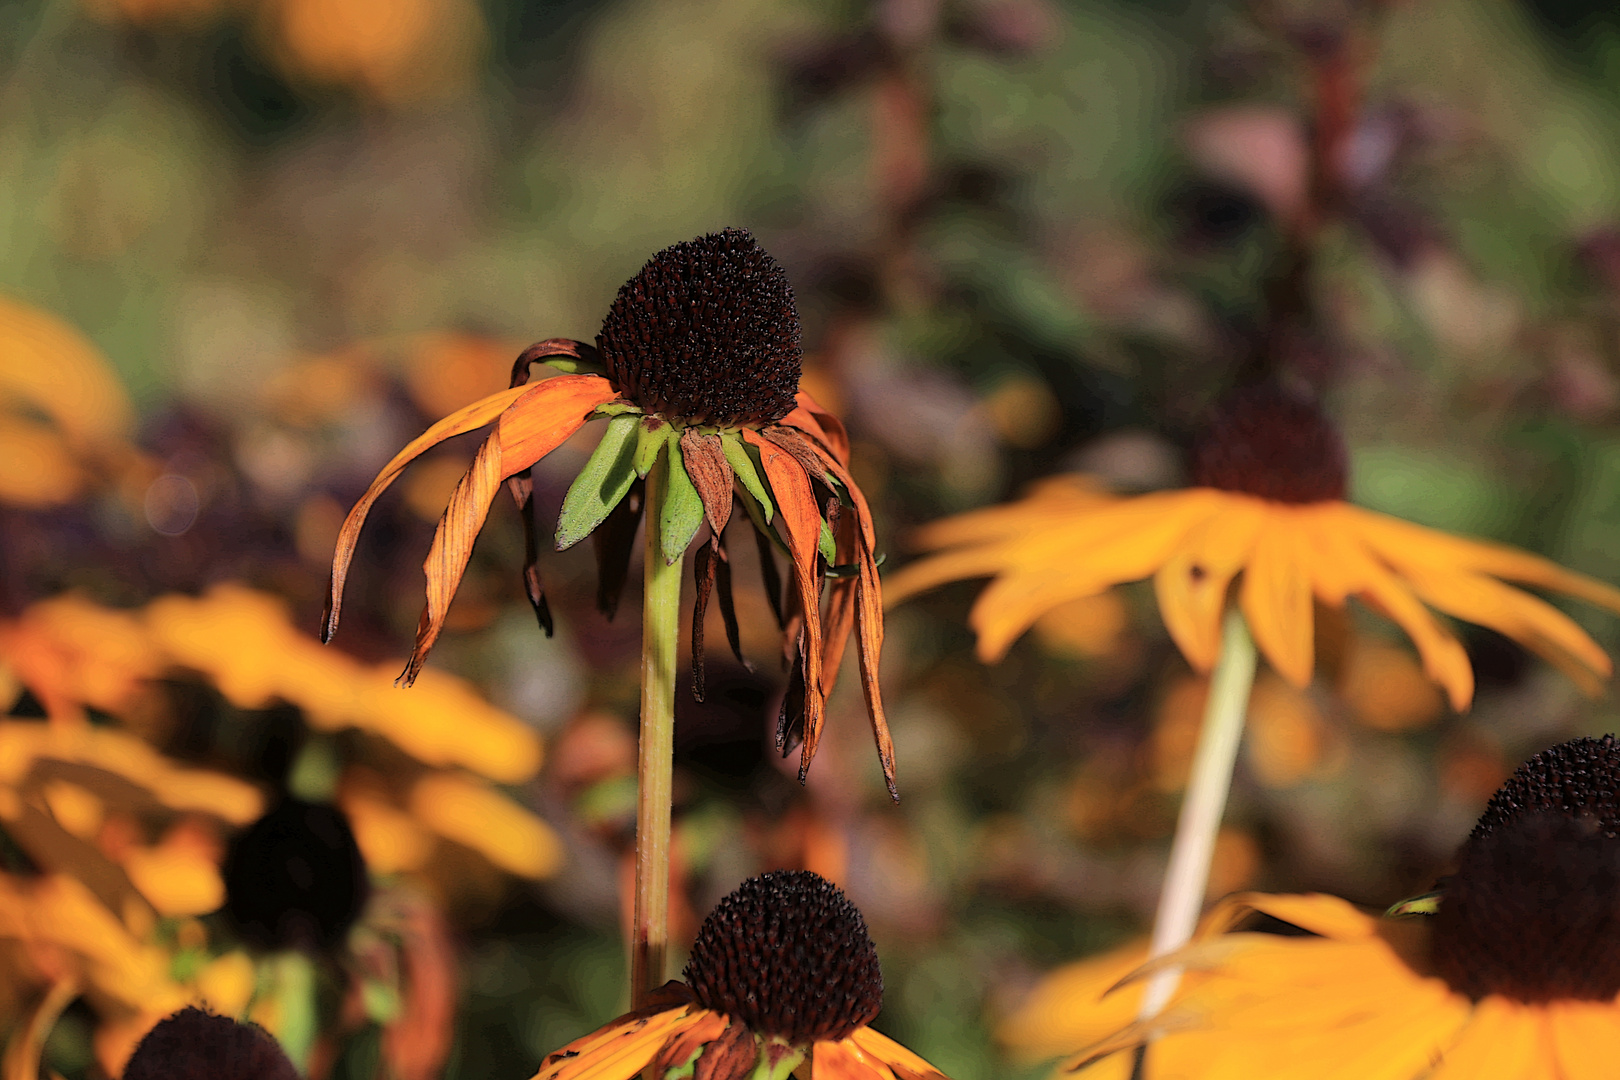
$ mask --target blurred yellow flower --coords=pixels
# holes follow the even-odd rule
[[[1314,600],[1339,608],[1353,595],[1396,622],[1415,642],[1428,676],[1446,689],[1454,709],[1466,709],[1473,695],[1473,671],[1462,645],[1429,608],[1492,628],[1545,657],[1591,692],[1612,673],[1610,658],[1574,621],[1544,601],[1503,583],[1507,580],[1562,592],[1620,612],[1620,590],[1504,545],[1456,537],[1345,503],[1347,461],[1337,434],[1316,407],[1274,390],[1243,395],[1222,412],[1195,457],[1194,488],[1127,497],[1108,495],[1082,476],[1047,479],[1021,501],[925,525],[914,537],[917,546],[937,553],[905,567],[886,581],[891,604],[953,579],[992,576],[970,615],[982,660],[995,661],[1038,617],[1060,604],[1101,593],[1116,584],[1152,577],[1165,627],[1195,669],[1208,673],[1220,652],[1228,591],[1241,573],[1237,601],[1261,651],[1278,673],[1298,687],[1313,676]]]
[[[122,384],[101,351],[77,330],[55,316],[0,295],[0,501],[26,506],[56,505],[74,500],[90,483],[97,471],[127,471],[143,463],[127,440],[133,426],[133,411]]]

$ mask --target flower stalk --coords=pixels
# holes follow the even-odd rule
[[[1242,614],[1234,606],[1225,615],[1220,653],[1212,674],[1203,720],[1156,916],[1149,960],[1174,952],[1190,940],[1203,904],[1216,838],[1223,817],[1257,663],[1257,651]],[[1156,1016],[1173,995],[1181,976],[1181,969],[1172,965],[1155,973],[1148,981],[1138,1016],[1144,1021]]]
[[[674,716],[679,611],[683,547],[671,557],[665,552],[660,525],[670,485],[670,455],[659,455],[646,480],[646,505],[643,641],[638,772],[635,899],[631,962],[632,1009],[642,1007],[648,993],[663,983],[668,939]]]

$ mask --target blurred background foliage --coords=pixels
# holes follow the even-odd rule
[[[542,336],[592,338],[615,290],[656,248],[729,225],[748,225],[790,272],[806,322],[807,386],[846,417],[889,557],[904,559],[909,525],[1011,496],[1054,470],[1081,470],[1125,491],[1175,485],[1201,412],[1259,357],[1320,389],[1353,447],[1355,501],[1439,527],[1511,541],[1613,582],[1620,564],[1620,16],[1582,0],[851,0],[13,0],[0,14],[0,705],[0,1024],[69,1080],[113,1074],[155,1015],[200,997],[269,1025],[316,1077],[515,1077],[622,1007],[620,912],[631,844],[638,625],[595,614],[588,554],[543,558],[559,632],[544,639],[522,600],[519,522],[494,512],[427,676],[409,693],[389,686],[419,612],[422,552],[471,445],[435,450],[379,506],[358,551],[342,637],[324,650],[313,639],[337,525],[378,467],[433,419],[504,386],[512,356]],[[890,807],[866,743],[859,694],[843,686],[807,789],[765,751],[782,684],[764,601],[742,589],[744,644],[758,671],[711,665],[708,705],[682,698],[678,735],[676,936],[744,877],[772,866],[812,867],[846,886],[873,926],[889,986],[880,1026],[963,1080],[1035,1074],[996,1049],[994,1024],[1047,967],[1113,944],[1149,919],[1205,691],[1158,626],[1148,590],[1129,588],[1058,609],[993,668],[974,660],[963,585],[893,610],[885,667],[904,801]],[[1498,635],[1465,631],[1481,689],[1471,713],[1454,716],[1385,622],[1320,613],[1318,680],[1307,692],[1263,674],[1211,889],[1329,890],[1377,906],[1426,889],[1511,763],[1558,739],[1617,727],[1612,696],[1590,697]],[[569,446],[534,470],[541,513],[553,515],[588,446]],[[1310,147],[1333,129],[1329,200]],[[1602,643],[1617,644],[1614,620],[1574,610]]]

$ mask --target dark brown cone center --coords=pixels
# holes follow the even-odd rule
[[[619,290],[596,341],[614,385],[637,406],[674,422],[729,427],[775,422],[793,409],[801,372],[800,325],[791,288],[781,267],[762,249],[747,230],[730,229],[666,247]]]
[[[1270,384],[1239,390],[1218,405],[1204,433],[1194,443],[1190,457],[1192,484],[1239,492],[1279,502],[1301,504],[1344,499],[1348,482],[1348,454],[1338,431],[1316,404]]]
[[[701,927],[683,976],[702,1006],[738,1018],[758,1035],[777,1036],[796,1046],[844,1038],[876,1017],[881,1007],[883,985],[877,956],[860,913],[839,888],[809,871],[777,871],[747,880],[713,909]]]
[[[299,1075],[274,1038],[262,1028],[188,1006],[161,1021],[144,1036],[122,1073],[126,1080],[298,1080]]]
[[[1492,993],[1527,1003],[1573,1000],[1607,1001],[1620,992],[1620,746],[1609,736],[1573,740],[1540,753],[1523,765],[1496,794],[1460,852],[1457,872],[1447,883],[1433,925],[1431,953],[1436,972],[1456,990],[1477,1000]]]

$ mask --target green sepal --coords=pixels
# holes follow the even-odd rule
[[[821,556],[829,566],[836,564],[836,544],[829,525],[823,518],[820,522],[820,531],[818,539],[818,549]]]
[[[540,359],[536,361],[564,374],[585,374],[606,375],[606,369],[603,364],[578,357],[563,355],[557,355]]]
[[[568,491],[560,514],[555,542],[557,550],[563,550],[577,543],[598,527],[626,494],[636,477],[634,462],[639,414],[622,414],[610,420],[603,437]]]
[[[1444,890],[1437,890],[1398,902],[1387,909],[1383,916],[1390,918],[1416,916],[1428,916],[1437,914]]]
[[[858,577],[860,572],[859,566],[855,564],[843,564],[839,565],[829,565],[823,573],[824,577],[830,579],[848,579]]]
[[[634,413],[640,415],[642,410],[637,406],[629,402],[617,400],[613,400],[598,405],[592,412],[592,417],[610,417]]]
[[[735,432],[729,432],[721,435],[722,449],[734,472],[736,478],[757,504],[767,525],[773,521],[775,510],[773,499],[761,477],[752,452]]]
[[[689,1080],[694,1075],[697,1062],[707,1048],[707,1043],[697,1047],[687,1061],[681,1065],[668,1067],[663,1074],[662,1080]]]
[[[643,419],[639,432],[634,461],[634,467],[637,475],[644,478],[649,474],[664,446],[674,441],[677,436],[677,428],[657,418]],[[649,422],[658,424],[656,428],[649,428]]]
[[[701,498],[685,468],[678,440],[669,439],[668,480],[662,494],[663,506],[649,509],[659,512],[661,548],[666,564],[673,564],[681,558],[703,520],[704,510]]]

